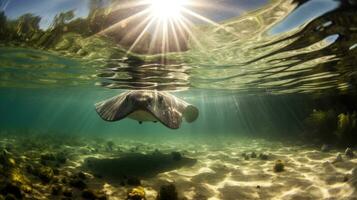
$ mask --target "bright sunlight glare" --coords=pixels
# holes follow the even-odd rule
[[[132,52],[140,43],[147,36],[149,31],[151,39],[148,49],[148,53],[155,51],[155,48],[161,48],[159,53],[164,57],[166,52],[174,51],[184,51],[186,47],[185,46],[189,38],[198,46],[202,46],[191,29],[195,26],[192,19],[195,19],[212,25],[233,35],[236,35],[236,33],[228,30],[225,26],[217,23],[189,9],[195,7],[206,6],[208,5],[203,5],[194,0],[137,0],[136,3],[119,6],[118,9],[123,8],[133,8],[145,5],[145,9],[135,13],[107,28],[100,33],[104,33],[112,31],[113,29],[126,27],[130,21],[137,23],[135,20],[140,19],[140,23],[136,24],[134,31],[140,30],[140,32],[131,45],[127,52],[128,53]],[[176,47],[172,47],[173,44]],[[130,2],[135,2],[134,0]]]
[[[172,19],[176,19],[180,17],[181,15],[182,8],[187,4],[188,0],[150,0],[151,7],[150,5],[151,12],[153,16],[157,17],[162,20]]]

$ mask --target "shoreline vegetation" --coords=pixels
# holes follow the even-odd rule
[[[95,33],[95,27],[90,23],[90,19],[95,17],[95,13],[100,12],[95,10],[91,11],[87,19],[78,18],[74,20],[74,11],[72,10],[63,13],[57,14],[52,23],[47,30],[40,29],[40,25],[41,17],[28,13],[25,14],[14,20],[8,19],[3,11],[0,12],[0,39],[3,46],[24,47],[29,47],[39,49],[48,50],[65,54],[69,54],[76,57],[87,57],[90,59],[108,58],[117,55],[120,59],[126,51],[122,50],[115,52],[113,48],[109,50],[109,47],[113,46],[109,38],[102,36],[97,36]],[[109,51],[102,53],[106,49]]]
[[[150,41],[154,38],[149,31],[144,33],[145,36],[135,45],[130,53],[128,50],[141,32],[141,28],[136,27],[142,18],[131,20],[124,26],[122,21],[129,16],[143,9],[142,7],[124,10],[116,8],[127,1],[110,1],[109,5],[103,6],[101,0],[98,0],[89,2],[89,15],[85,18],[80,18],[75,16],[74,10],[58,13],[54,18],[50,26],[45,30],[40,28],[41,17],[28,12],[15,19],[10,19],[6,16],[5,12],[0,10],[0,43],[2,46],[27,47],[38,49],[48,50],[75,57],[91,59],[122,59],[126,57],[133,62],[144,62],[140,55],[145,55],[147,60],[159,58],[161,53],[162,40]],[[168,53],[187,50],[187,34],[183,34],[183,36],[178,38],[181,48],[180,50],[175,48],[172,41],[167,47],[164,52]],[[157,35],[155,38],[161,38]]]

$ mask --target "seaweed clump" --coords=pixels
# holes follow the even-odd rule
[[[11,148],[0,150],[0,199],[53,199],[72,198],[76,199],[80,197],[87,199],[107,199],[105,191],[90,189],[89,184],[91,177],[84,172],[79,170],[77,171],[69,170],[64,166],[67,162],[65,160],[69,159],[68,154],[62,153],[64,151],[54,152],[48,151],[43,152],[48,149],[58,148],[58,144],[45,141],[38,140],[31,151],[28,151],[28,147],[22,145],[22,140],[18,140],[18,138],[14,137],[18,143],[16,142],[9,143],[5,142],[3,146],[8,146],[8,144],[12,144]]]
[[[12,154],[8,152],[5,150],[3,150],[0,155],[0,194],[6,196],[6,198],[20,199],[26,196],[26,192],[28,194],[32,192],[32,187],[29,180],[21,170]]]
[[[345,143],[348,141],[355,141],[355,140],[357,137],[357,114],[355,111],[352,113],[343,113],[339,114],[337,118],[338,118],[336,134],[339,140],[340,141]]]
[[[313,112],[306,118],[304,122],[305,128],[308,132],[309,138],[314,138],[318,140],[321,140],[321,142],[326,142],[328,143],[334,140],[334,135],[332,134],[327,134],[332,130],[336,130],[337,124],[336,125],[337,117],[337,116],[334,110],[323,111],[321,110],[313,110]]]
[[[137,187],[132,189],[130,189],[132,190],[128,192],[127,196],[127,200],[146,200],[145,191],[146,190],[142,187]]]
[[[357,111],[343,113],[339,113],[333,110],[323,111],[318,111],[314,110],[310,115],[310,116],[305,119],[305,129],[308,130],[309,138],[313,138],[321,142],[326,143],[335,143],[341,146],[348,146],[355,145],[357,140]]]

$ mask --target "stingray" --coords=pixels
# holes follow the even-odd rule
[[[112,122],[121,120],[127,117],[138,121],[140,124],[145,121],[159,122],[171,129],[177,129],[180,127],[183,117],[189,124],[197,119],[199,111],[196,107],[173,95],[167,92],[147,90],[137,90],[135,91],[128,91],[112,98],[95,104],[96,110],[100,117],[106,121]]]

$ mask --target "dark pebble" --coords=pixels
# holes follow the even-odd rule
[[[353,158],[355,156],[353,150],[351,148],[347,148],[345,151],[345,156],[349,158]]]
[[[80,172],[77,174],[78,178],[83,179],[83,180],[87,178],[88,177],[84,174],[86,173]]]
[[[51,168],[42,168],[38,170],[37,176],[45,183],[49,183],[53,177],[53,172]]]
[[[63,195],[66,197],[72,197],[72,191],[70,189],[66,189],[63,191]]]
[[[252,158],[256,158],[257,156],[255,152],[252,152],[250,156]]]
[[[260,159],[263,160],[268,160],[268,155],[261,153],[259,156]]]
[[[62,190],[62,187],[58,185],[57,186],[53,186],[52,189],[51,193],[52,195],[56,195],[56,196],[61,194]]]
[[[34,172],[35,171],[33,166],[29,165],[28,164],[25,168],[28,173],[33,174]]]
[[[61,181],[62,183],[67,184],[68,182],[69,181],[65,178],[62,178]]]
[[[2,188],[0,192],[1,194],[6,195],[7,195],[11,194],[18,198],[22,198],[23,195],[22,194],[21,188],[16,185],[12,183],[6,183],[5,187]]]
[[[244,160],[249,160],[250,157],[245,153],[242,153],[242,158],[243,156]]]
[[[97,197],[95,193],[93,193],[95,192],[91,190],[87,190],[87,189],[82,192],[82,197],[85,199],[93,200],[97,199]]]
[[[82,190],[86,188],[87,188],[87,184],[83,181],[79,179],[74,179],[70,180],[70,183],[69,183],[71,186],[76,188]]]
[[[350,178],[346,175],[344,176],[342,181],[345,182],[347,182],[349,179]]]
[[[178,200],[178,196],[175,185],[171,184],[167,184],[169,185],[164,185],[160,187],[160,189],[159,193],[157,197],[157,200]]]
[[[56,168],[53,168],[52,170],[54,175],[56,175],[56,176],[60,174],[60,170]]]
[[[274,168],[273,167],[274,172],[283,172],[284,171],[284,167],[285,167],[282,161],[281,160],[277,160],[275,163]]]

